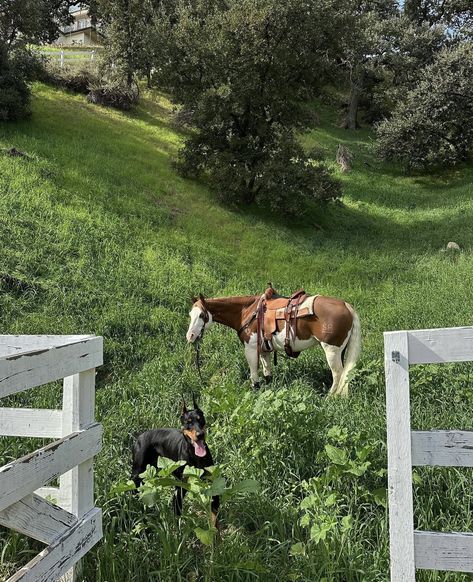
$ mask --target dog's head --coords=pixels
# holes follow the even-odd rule
[[[204,413],[199,407],[194,395],[193,398],[193,409],[188,409],[185,400],[182,400],[181,421],[182,431],[185,436],[193,446],[195,455],[199,457],[205,457],[207,453],[205,442],[205,429],[206,423]]]

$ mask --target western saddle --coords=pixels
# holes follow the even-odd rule
[[[306,317],[314,313],[308,306],[300,307],[309,297],[303,289],[296,291],[289,297],[281,296],[276,292],[270,282],[268,287],[260,298],[255,311],[250,318],[239,331],[239,334],[249,327],[249,326],[256,318],[257,324],[257,338],[258,354],[270,352],[274,350],[272,342],[273,334],[277,332],[277,324],[278,320],[284,320],[286,323],[286,333],[284,347],[287,356],[294,358],[298,357],[300,353],[293,350],[294,342],[296,338],[296,327],[298,318]]]

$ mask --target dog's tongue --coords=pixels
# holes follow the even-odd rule
[[[204,443],[202,440],[198,440],[200,441],[193,442],[193,444],[195,451],[196,456],[201,457],[207,456],[206,455],[206,451]]]

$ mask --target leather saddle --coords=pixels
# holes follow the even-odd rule
[[[273,350],[272,343],[272,336],[277,330],[277,324],[278,320],[284,320],[286,324],[285,351],[289,357],[297,357],[300,352],[293,351],[292,347],[293,343],[296,338],[296,327],[298,318],[306,317],[313,314],[313,302],[302,306],[310,298],[303,289],[296,291],[289,297],[284,297],[277,294],[271,284],[264,294],[264,312],[261,333],[261,343],[262,351],[268,352]]]

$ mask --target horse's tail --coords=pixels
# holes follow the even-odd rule
[[[353,321],[350,335],[345,352],[343,366],[343,371],[339,383],[339,392],[342,394],[348,394],[348,375],[355,367],[361,351],[361,327],[358,315],[351,305],[345,303],[352,315]]]

